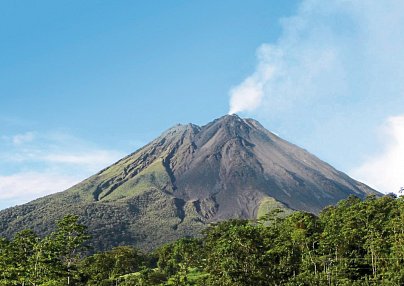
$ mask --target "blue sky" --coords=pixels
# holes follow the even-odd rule
[[[403,25],[404,4],[392,0],[376,1],[331,0],[326,4],[319,0],[289,1],[257,1],[1,1],[0,9],[0,209],[50,193],[63,190],[140,147],[174,124],[191,122],[202,125],[229,112],[237,112],[240,116],[257,118],[269,129],[292,142],[302,146],[339,169],[385,192],[398,190],[404,173],[404,56],[404,40],[400,30]]]

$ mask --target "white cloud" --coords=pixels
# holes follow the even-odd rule
[[[25,143],[30,142],[34,140],[35,136],[34,132],[26,132],[26,133],[14,135],[12,138],[12,140],[13,144],[18,145],[24,144]]]
[[[108,166],[124,156],[122,152],[101,148],[71,135],[62,133],[42,134],[38,132],[27,132],[27,133],[11,136],[2,136],[6,141],[0,149],[0,209],[15,204],[20,204],[45,195],[64,190],[77,183],[81,180]]]
[[[41,160],[54,163],[67,164],[75,165],[84,167],[88,169],[96,171],[101,168],[105,167],[114,162],[123,156],[120,152],[109,150],[93,150],[80,153],[57,153],[45,155],[41,158]]]
[[[399,116],[388,118],[386,125],[383,127],[381,135],[385,138],[385,148],[381,153],[369,158],[360,166],[354,169],[351,173],[353,176],[375,188],[385,193],[393,192],[397,194],[401,187],[404,187],[404,115]]]
[[[62,164],[85,168],[93,170],[112,163],[125,155],[115,150],[102,149],[76,137],[66,134],[58,133],[46,134],[42,134],[31,132],[26,133],[10,136],[5,136],[5,138],[13,143],[13,147],[6,150],[0,151],[0,157],[4,162],[13,163],[20,163],[28,164],[34,162],[48,164]]]
[[[67,189],[79,181],[81,178],[70,176],[62,175],[58,173],[48,171],[42,172],[36,172],[33,171],[29,172],[22,172],[6,176],[0,176],[0,200],[13,200],[21,203],[29,201],[36,198]]]

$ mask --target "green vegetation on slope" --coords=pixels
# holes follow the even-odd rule
[[[142,193],[153,188],[158,190],[162,190],[169,186],[170,186],[170,178],[166,171],[164,167],[161,159],[154,162],[147,167],[134,177],[130,179],[121,185],[117,188],[110,194],[103,197],[102,200],[107,201],[116,201],[122,199],[126,199]]]
[[[262,219],[266,216],[271,213],[275,210],[281,210],[281,214],[282,216],[286,216],[292,213],[293,211],[281,203],[270,197],[264,197],[260,202],[257,213],[257,219]]]
[[[278,212],[274,211],[257,222],[242,220],[231,220],[213,224],[204,231],[202,238],[184,238],[165,245],[149,253],[143,253],[137,249],[129,246],[120,246],[107,251],[84,256],[85,250],[82,246],[86,236],[84,227],[77,223],[77,217],[69,216],[59,222],[56,231],[43,238],[39,238],[31,231],[20,232],[12,240],[0,239],[0,285],[122,285],[205,285],[210,286],[297,285],[404,285],[404,197],[385,196],[380,198],[370,197],[363,201],[355,197],[351,197],[323,210],[319,216],[303,212],[295,212],[286,216],[273,215]]]

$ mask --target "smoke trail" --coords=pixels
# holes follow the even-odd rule
[[[279,126],[297,138],[304,136],[306,145],[329,162],[352,170],[366,154],[371,154],[380,149],[374,141],[374,130],[384,121],[394,115],[403,114],[404,95],[404,34],[401,30],[404,25],[404,2],[392,0],[379,1],[367,0],[304,0],[294,16],[282,20],[282,34],[275,43],[264,44],[258,48],[256,70],[239,84],[230,90],[229,113],[243,112],[255,114]],[[335,148],[332,155],[328,149]]]

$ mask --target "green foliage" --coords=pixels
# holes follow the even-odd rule
[[[77,216],[67,216],[58,222],[57,230],[44,238],[39,238],[32,230],[25,230],[18,233],[11,242],[4,239],[0,239],[0,268],[2,275],[0,279],[0,285],[71,285],[75,280],[77,273],[76,264],[79,259],[83,249],[83,243],[88,237],[85,233],[85,227],[77,222]]]
[[[119,281],[123,280],[124,275],[139,271],[146,266],[149,266],[147,257],[138,250],[128,246],[120,246],[114,248],[110,251],[99,253],[97,253],[82,260],[80,265],[81,273],[81,277],[87,282],[86,285],[99,285],[98,282],[103,281],[103,283]]]
[[[142,193],[153,188],[162,189],[169,184],[170,178],[166,171],[164,167],[161,158],[152,163],[133,178],[129,180],[124,184],[115,189],[112,193],[105,196],[106,197],[101,198],[106,201],[111,201],[128,198]]]
[[[145,254],[135,248],[127,246],[120,246],[104,252],[99,252],[83,258],[86,248],[84,244],[88,237],[84,226],[80,225],[75,216],[67,216],[58,222],[56,230],[47,236],[40,239],[33,231],[28,230],[20,232],[11,240],[0,238],[0,285],[78,285],[97,285],[101,286],[118,285],[128,286],[137,285],[196,285],[203,286],[296,285],[404,285],[404,197],[385,196],[380,198],[369,197],[364,201],[351,197],[323,210],[318,217],[312,214],[301,212],[295,212],[286,216],[280,216],[277,210],[272,210],[258,222],[242,220],[231,220],[213,224],[206,229],[202,238],[184,238],[165,245],[157,249],[153,253]]]
[[[275,209],[276,210],[280,211],[279,214],[282,218],[292,213],[293,211],[284,205],[273,198],[271,197],[264,197],[260,202],[257,213],[257,219],[260,220],[265,219],[265,217],[272,213]]]
[[[262,227],[258,225],[253,225],[247,221],[237,220],[231,220],[226,222],[215,225],[211,227],[205,232],[206,270],[210,275],[208,280],[210,285],[264,285],[266,279],[265,274],[266,262],[263,254],[267,250],[264,241],[264,232]]]

